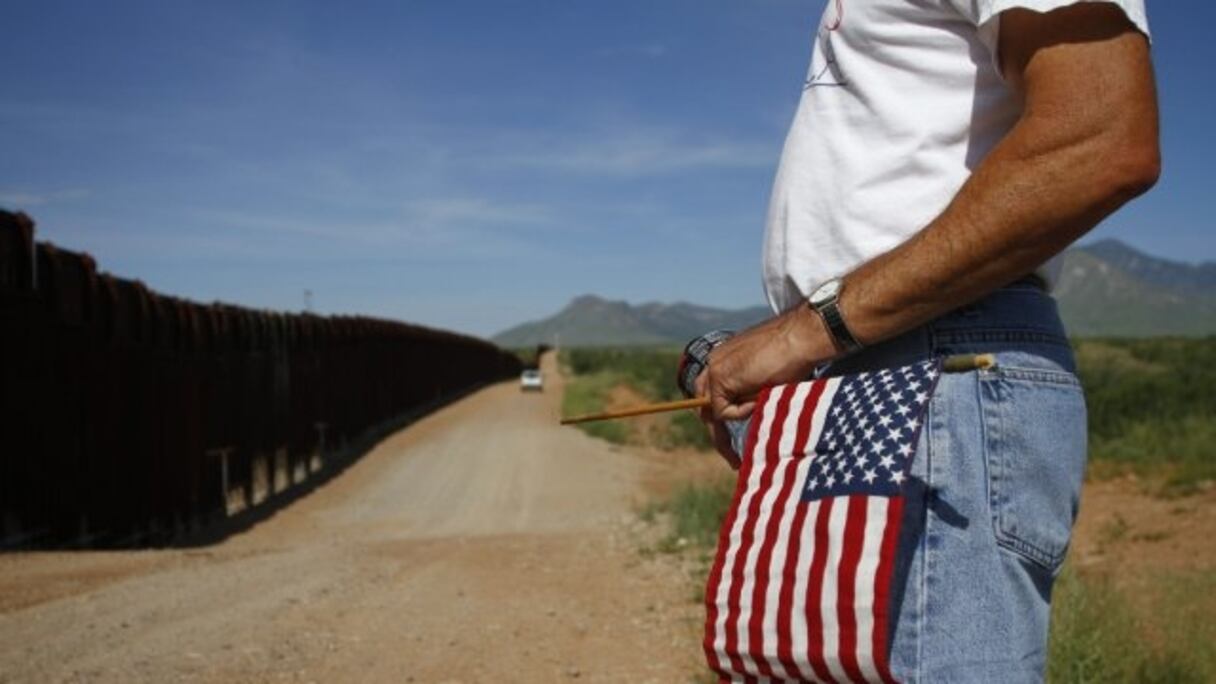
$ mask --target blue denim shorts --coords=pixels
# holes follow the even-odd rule
[[[992,353],[997,360],[994,368],[943,376],[930,403],[928,419],[914,459],[893,589],[892,672],[900,682],[1039,682],[1044,676],[1052,583],[1064,559],[1078,507],[1086,457],[1086,409],[1073,358],[1054,300],[1033,284],[1018,283],[922,327],[829,366],[827,376],[908,363],[930,357],[963,353]]]

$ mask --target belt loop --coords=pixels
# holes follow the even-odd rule
[[[922,326],[921,334],[923,337],[922,342],[924,347],[927,351],[929,357],[937,356],[937,351],[936,319]]]

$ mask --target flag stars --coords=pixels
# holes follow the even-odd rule
[[[807,498],[870,493],[884,493],[905,483],[910,462],[915,452],[915,436],[925,421],[921,417],[926,404],[931,399],[936,361],[913,366],[842,377],[816,448],[811,454],[812,462],[806,472],[805,488]]]

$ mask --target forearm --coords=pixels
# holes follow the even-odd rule
[[[1150,161],[1141,168],[1130,168],[1104,153],[1117,145],[1098,139],[1086,139],[1047,149],[1038,123],[1017,127],[979,167],[948,208],[936,220],[903,245],[868,262],[847,277],[841,306],[854,334],[867,344],[879,341],[937,317],[1029,273],[1084,234],[1128,200],[1148,187],[1154,174]]]
[[[1152,185],[1158,174],[1157,117],[1147,45],[1131,50],[1125,69],[1143,73],[1111,85],[1098,79],[1028,84],[1033,96],[1022,119],[977,168],[945,211],[905,244],[866,263],[846,277],[841,307],[853,333],[864,343],[874,343],[931,320],[1027,274],[1087,232],[1113,211]],[[1034,68],[1050,69],[1052,54],[1046,54],[1043,65],[1028,65],[1028,79],[1034,79]],[[1138,35],[1128,34],[1118,40],[1143,41]],[[1129,92],[1110,92],[1115,87]]]

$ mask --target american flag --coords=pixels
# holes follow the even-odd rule
[[[707,614],[704,646],[708,664],[725,681],[818,681],[831,682],[894,681],[888,669],[889,597],[903,503],[902,493],[929,402],[941,370],[939,361],[928,361],[902,367],[768,388],[758,400],[734,497],[724,522],[706,593]]]

